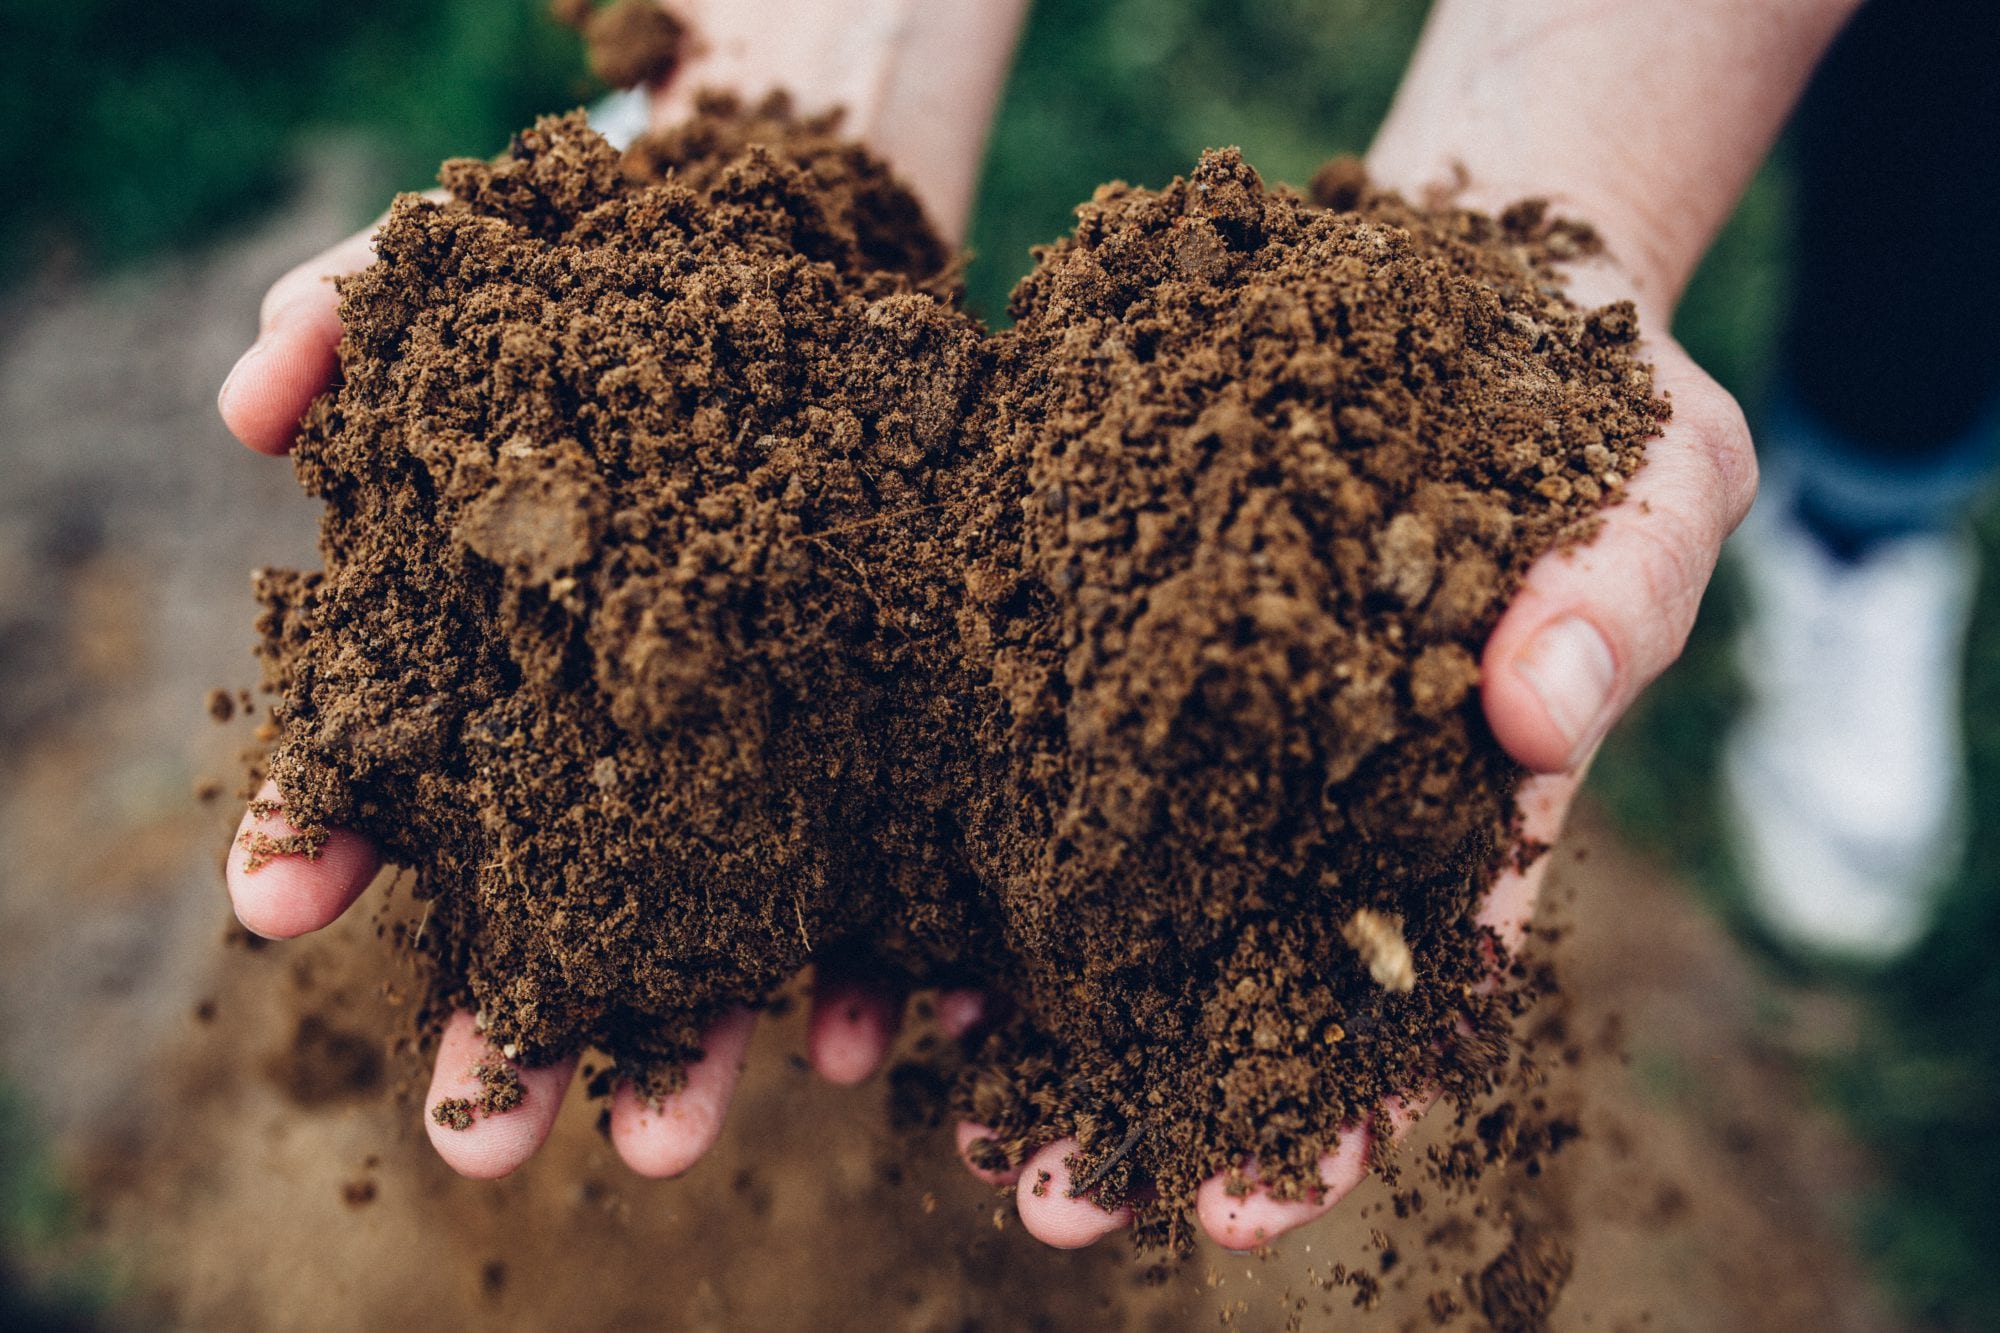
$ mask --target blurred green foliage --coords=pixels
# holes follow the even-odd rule
[[[529,0],[454,0],[450,3],[409,3],[405,0],[187,0],[165,5],[129,0],[0,0],[0,122],[16,127],[0,143],[0,280],[19,273],[38,250],[79,250],[88,261],[113,264],[165,248],[210,240],[282,193],[305,135],[356,131],[378,150],[384,188],[424,186],[444,155],[497,152],[512,128],[543,111],[575,105],[589,95],[579,44]]]
[[[1388,105],[1425,8],[1405,0],[1041,0],[1035,5],[991,143],[970,243],[976,259],[967,279],[970,304],[988,318],[1004,315],[1006,292],[1029,266],[1028,249],[1068,231],[1074,209],[1098,184],[1115,179],[1154,187],[1190,170],[1207,146],[1237,145],[1268,180],[1304,185],[1326,157],[1363,150]]]
[[[0,1082],[0,1328],[47,1331],[93,1327],[93,1314],[105,1306],[109,1286],[90,1263],[69,1257],[64,1248],[76,1231],[76,1207],[40,1148],[40,1138],[18,1093]]]
[[[496,151],[516,126],[594,95],[576,41],[545,18],[538,0],[198,0],[151,6],[132,0],[0,1],[0,107],[16,130],[0,147],[0,282],[54,249],[109,264],[213,238],[281,195],[301,144],[326,133],[356,133],[376,149],[381,191],[425,184],[442,156]],[[1388,102],[1425,10],[1421,0],[1041,0],[1035,8],[991,146],[971,241],[970,300],[986,316],[999,316],[1033,246],[1066,231],[1073,206],[1105,179],[1157,185],[1190,168],[1202,147],[1236,143],[1269,179],[1302,183],[1327,155],[1362,150]],[[1966,704],[1974,770],[1974,851],[1945,919],[1918,963],[1862,986],[1871,1018],[1864,1051],[1815,1071],[1888,1167],[1884,1188],[1864,1206],[1863,1244],[1920,1319],[1940,1327],[1995,1327],[2000,1300],[2000,971],[1990,962],[2000,923],[2000,674],[2000,588],[1980,599]],[[1734,612],[1726,571],[1684,657],[1605,749],[1593,785],[1629,836],[1683,869],[1718,910],[1742,924],[1741,899],[1712,795],[1717,745],[1738,697],[1728,647]],[[1785,291],[1788,189],[1782,160],[1761,175],[1690,289],[1677,331],[1693,353],[1756,412]],[[0,1173],[0,1228],[18,1245],[55,1217],[44,1174]],[[0,1123],[0,1167],[21,1142],[18,1125]],[[2000,523],[1982,534],[1989,559],[2000,552]],[[356,199],[357,220],[383,201]]]

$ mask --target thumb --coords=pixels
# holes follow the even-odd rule
[[[1733,399],[1672,343],[1657,348],[1656,383],[1672,403],[1673,415],[1621,503],[1606,512],[1601,532],[1587,546],[1543,556],[1533,567],[1487,643],[1482,664],[1482,700],[1496,738],[1517,761],[1537,772],[1567,771],[1580,765],[1642,690],[1679,656],[1725,538],[1746,513],[1756,490],[1756,465],[1744,416]]]

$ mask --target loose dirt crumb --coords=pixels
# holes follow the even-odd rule
[[[206,710],[211,718],[218,723],[228,723],[233,719],[236,709],[235,701],[227,689],[217,687],[209,690],[206,696],[205,703]]]
[[[1480,1307],[1489,1322],[1501,1333],[1527,1333],[1544,1327],[1573,1269],[1571,1250],[1559,1239],[1549,1233],[1516,1229],[1510,1244],[1482,1271],[1476,1283]]]
[[[504,1061],[490,1060],[474,1065],[469,1074],[480,1082],[481,1090],[474,1102],[481,1115],[501,1114],[520,1106],[525,1099],[526,1092],[515,1069]]]
[[[1342,937],[1366,965],[1373,980],[1386,990],[1407,993],[1415,987],[1416,977],[1413,955],[1403,933],[1403,923],[1397,916],[1362,907],[1352,914],[1341,930]]]
[[[327,828],[314,826],[288,835],[273,836],[257,830],[244,831],[237,841],[248,853],[244,867],[245,873],[256,873],[277,859],[299,855],[309,861],[317,859],[329,836]]]
[[[441,1126],[456,1131],[470,1130],[475,1121],[475,1103],[465,1098],[451,1097],[442,1099],[433,1107],[431,1113],[433,1121]]]

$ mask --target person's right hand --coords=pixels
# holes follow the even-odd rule
[[[249,448],[274,456],[289,452],[306,409],[334,381],[341,328],[334,279],[362,268],[372,261],[371,229],[298,266],[273,285],[262,304],[258,338],[239,360],[220,391],[218,409],[231,432]],[[247,929],[268,939],[288,939],[322,929],[348,910],[375,876],[382,862],[372,844],[352,831],[332,829],[315,854],[267,855],[274,843],[299,832],[284,816],[277,786],[267,783],[243,818],[224,871],[236,915]],[[574,1058],[543,1067],[512,1064],[527,1095],[514,1110],[477,1119],[459,1131],[439,1124],[429,1113],[444,1098],[476,1098],[481,1087],[472,1067],[503,1059],[477,1031],[471,1013],[453,1014],[442,1032],[424,1115],[431,1141],[448,1164],[467,1177],[505,1176],[530,1158],[547,1136],[574,1074]],[[644,1176],[671,1177],[687,1170],[715,1145],[756,1023],[752,1012],[740,1009],[715,1023],[706,1035],[704,1059],[688,1068],[685,1087],[654,1105],[620,1084],[611,1103],[611,1141],[627,1165]],[[880,1064],[901,1022],[903,995],[865,974],[828,973],[823,967],[817,978],[808,1030],[808,1058],[820,1075],[839,1085],[859,1084]],[[956,1036],[977,1022],[980,1005],[967,993],[947,993],[939,1003],[940,1022]]]

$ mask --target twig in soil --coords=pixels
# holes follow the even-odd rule
[[[854,521],[809,533],[799,534],[791,540],[814,540],[874,526],[943,507],[943,501],[911,507]]]
[[[1113,1168],[1128,1156],[1143,1135],[1143,1125],[1135,1124],[1128,1131],[1123,1141],[1106,1159],[1095,1167],[1080,1181],[1073,1181],[1065,1197],[1076,1198],[1101,1182]]]

